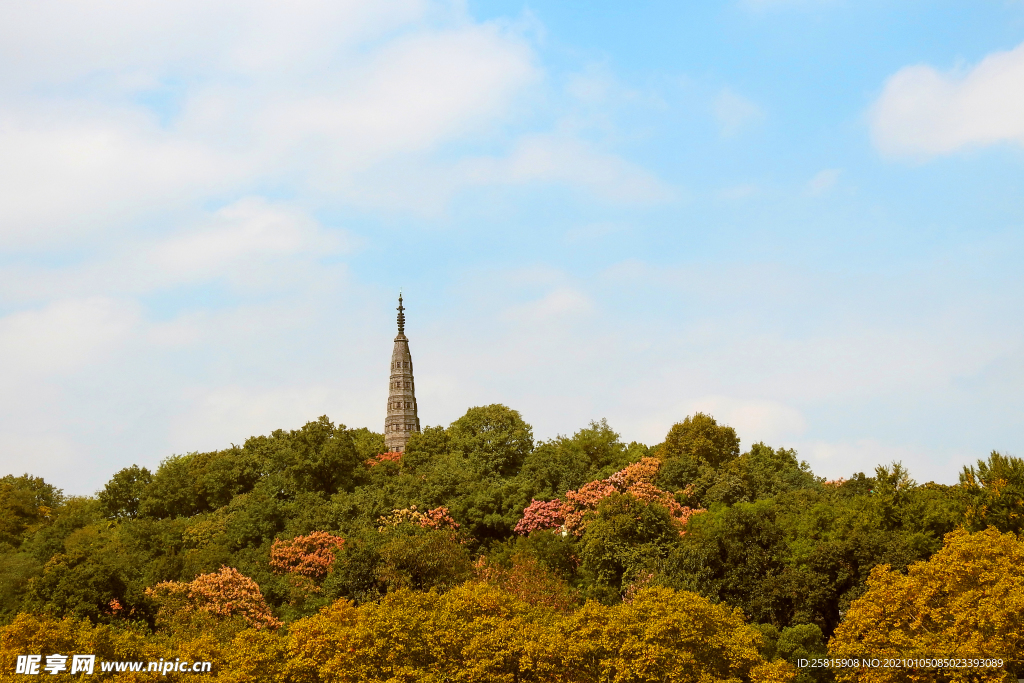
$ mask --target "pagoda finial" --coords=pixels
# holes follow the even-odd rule
[[[399,334],[404,334],[405,319],[403,302],[401,290],[400,289],[399,301],[399,305],[397,309],[399,312],[397,317],[398,329]]]

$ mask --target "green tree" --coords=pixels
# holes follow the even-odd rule
[[[517,536],[500,544],[495,544],[488,555],[488,562],[504,566],[511,566],[513,557],[520,555],[533,557],[546,568],[556,574],[578,590],[584,587],[584,580],[580,574],[579,541],[573,534],[553,533],[549,531],[536,531],[527,536]]]
[[[739,458],[744,479],[750,501],[773,497],[785,492],[815,486],[818,482],[805,461],[799,461],[795,450],[782,448],[773,449],[762,442],[758,442]]]
[[[471,409],[447,428],[429,427],[412,437],[400,461],[396,463],[383,463],[370,468],[366,484],[346,498],[346,504],[359,511],[364,520],[388,514],[393,510],[416,505],[422,509],[449,507],[452,516],[478,541],[487,542],[508,538],[528,500],[520,489],[516,475],[533,448],[532,429],[517,412],[501,405],[490,405]]]
[[[268,474],[281,474],[286,496],[300,492],[321,492],[328,495],[341,491],[351,490],[365,475],[364,460],[357,451],[351,433],[342,425],[334,425],[327,416],[322,416],[316,421],[309,422],[300,429],[288,431],[277,430],[269,436],[253,437],[246,441],[244,450],[258,455],[264,472]]]
[[[272,487],[283,497],[292,499],[303,493],[317,493],[328,496],[341,491],[350,491],[367,476],[364,460],[357,451],[351,433],[342,425],[334,425],[325,415],[297,430],[277,430],[268,436],[250,437],[242,448],[235,446],[221,451],[173,456],[163,461],[139,500],[139,515],[156,518],[185,517],[212,511],[227,505],[237,496],[251,492],[265,479],[273,479]]]
[[[103,518],[102,511],[97,501],[93,498],[72,496],[65,499],[52,511],[49,523],[39,526],[22,544],[21,549],[29,553],[41,562],[46,562],[51,556],[64,550],[66,540],[75,532],[85,527],[99,523]]]
[[[824,668],[799,667],[800,660],[808,660],[824,658],[828,655],[824,637],[820,628],[813,624],[801,624],[779,630],[775,626],[768,624],[756,624],[752,626],[761,633],[763,640],[761,652],[766,660],[783,659],[797,668],[798,672],[793,683],[829,683],[835,680],[830,669]]]
[[[717,484],[717,496],[724,501],[733,502],[744,499],[746,495],[745,484],[738,469],[726,467],[740,456],[740,441],[733,428],[719,424],[712,416],[697,413],[672,426],[663,444],[655,448],[655,456],[663,461],[656,485],[666,490],[680,490],[690,487],[692,503],[697,506],[703,506],[706,492]]]
[[[271,477],[262,481],[252,491],[236,495],[225,508],[226,516],[223,541],[229,549],[235,551],[245,548],[261,547],[268,544],[284,530],[287,519],[296,507],[280,497],[280,478]],[[314,501],[321,501],[317,495],[307,496]]]
[[[840,613],[863,592],[870,569],[881,562],[902,569],[936,551],[941,545],[941,535],[956,525],[955,502],[949,492],[934,485],[915,486],[900,468],[879,468],[877,478],[858,476],[840,486],[817,486],[796,489],[750,503],[741,502],[728,507],[721,505],[690,520],[685,537],[668,560],[662,581],[673,587],[694,590],[710,598],[739,606],[757,622],[774,624],[778,629],[802,623],[814,623],[827,635],[839,624]]]
[[[587,482],[604,478],[649,454],[647,448],[635,442],[628,445],[621,442],[618,434],[602,419],[577,432],[571,437],[559,436],[549,441],[540,443],[525,459],[519,477],[523,508],[533,499],[546,500],[563,495],[566,491],[580,488]]]
[[[198,453],[187,455],[174,455],[163,460],[158,468],[149,485],[143,490],[139,503],[139,514],[146,517],[161,518],[189,516],[209,510],[200,483],[195,476],[192,461],[197,458]]]
[[[428,467],[434,459],[449,454],[451,447],[448,431],[441,426],[425,427],[420,433],[412,434],[404,452],[402,460],[403,465],[413,468],[422,467]]]
[[[383,434],[374,432],[365,427],[348,430],[356,451],[360,459],[365,460],[387,451]]]
[[[643,579],[659,570],[660,560],[666,557],[679,539],[679,533],[668,511],[658,504],[645,502],[629,494],[615,493],[604,500],[598,505],[596,517],[587,524],[580,545],[581,569],[594,577],[590,593],[606,602],[616,602],[626,582]]]
[[[385,531],[385,539],[379,548],[381,561],[377,568],[377,578],[390,592],[399,588],[411,588],[416,590],[449,589],[469,578],[472,571],[472,561],[464,543],[465,539],[458,532],[444,529],[423,529],[407,524]]]
[[[63,500],[62,492],[40,478],[26,474],[18,477],[7,475],[0,479],[0,548],[4,543],[14,547],[19,547],[25,537],[41,526],[51,521],[55,510]]]
[[[687,532],[666,563],[666,572],[661,581],[675,588],[692,590],[711,599],[739,607],[755,621],[782,626],[791,623],[799,590],[798,576],[787,566],[788,552],[786,532],[779,520],[779,509],[773,500],[763,500],[753,503],[743,503],[696,516],[688,523]]]
[[[47,561],[42,574],[29,582],[27,602],[33,609],[62,616],[68,615],[93,620],[108,620],[113,617],[114,600],[123,605],[141,605],[146,601],[141,592],[144,588],[143,568],[132,553],[121,544],[117,529],[110,529],[103,525],[91,525],[75,531],[66,539],[64,551],[56,554]]]
[[[660,448],[659,457],[667,462],[679,459],[690,460],[698,464],[704,464],[717,467],[740,455],[740,441],[733,428],[719,424],[712,416],[701,413],[697,413],[673,425]]]
[[[42,573],[43,563],[28,553],[22,552],[0,552],[0,624],[6,624],[11,622],[23,607],[22,602],[25,590],[30,580]]]
[[[375,529],[346,539],[346,543],[339,553],[334,569],[324,580],[323,589],[325,597],[335,600],[342,599],[349,600],[355,603],[371,602],[380,598],[385,588],[379,581],[382,561],[381,547],[389,540]]]
[[[992,526],[1002,531],[1021,532],[1024,527],[1024,460],[993,451],[987,461],[978,460],[977,467],[965,467],[960,475],[960,485],[966,508],[966,522],[973,531]]]
[[[148,469],[133,465],[117,472],[99,493],[97,497],[106,515],[111,518],[134,518],[138,515],[140,501],[146,489],[152,482],[152,476]]]
[[[465,454],[482,465],[485,471],[508,477],[517,473],[534,446],[532,427],[523,420],[519,412],[500,404],[486,406],[470,408],[464,416],[453,422],[447,430],[451,448]]]

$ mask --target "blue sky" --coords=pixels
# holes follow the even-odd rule
[[[0,10],[0,470],[39,474],[73,494],[93,493],[117,469],[135,463],[153,467],[170,454],[218,448],[327,414],[338,423],[382,428],[396,291],[404,287],[422,423],[446,425],[474,405],[501,402],[518,409],[544,439],[604,417],[628,440],[658,443],[672,423],[700,409],[737,428],[745,446],[758,441],[795,448],[819,474],[836,477],[902,460],[918,480],[953,483],[960,468],[994,449],[1021,456],[1024,400],[1024,228],[1024,2],[766,0],[624,3],[404,0],[390,2],[227,0],[91,4],[41,0]]]

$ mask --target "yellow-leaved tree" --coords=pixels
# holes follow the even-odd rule
[[[70,670],[72,654],[93,654],[100,660],[154,661],[167,656],[169,651],[178,652],[167,647],[167,643],[147,636],[146,630],[141,624],[93,624],[87,620],[68,617],[61,619],[46,615],[19,614],[12,623],[0,628],[0,683],[12,683],[33,678],[15,672],[18,655],[41,655],[45,664],[46,656],[55,654],[68,656],[67,665]],[[89,680],[106,681],[126,681],[143,680],[147,677],[140,674],[103,673],[97,665]],[[72,677],[65,671],[54,680],[68,680]]]
[[[289,668],[290,679],[298,683],[325,681],[364,683],[392,681],[488,681],[559,681],[558,657],[552,641],[551,622],[557,618],[557,611],[530,606],[496,587],[482,582],[468,582],[444,594],[399,589],[387,595],[378,603],[367,603],[357,608],[342,600],[313,616],[291,625]]]
[[[573,614],[541,604],[530,604],[488,582],[467,582],[444,594],[397,589],[378,602],[355,606],[343,600],[290,627],[287,678],[294,683],[392,683],[396,681],[424,683],[628,683],[790,683],[797,672],[787,661],[767,662],[759,655],[760,633],[746,625],[739,610],[713,604],[698,595],[659,587],[641,588],[630,602],[610,607],[591,601]]]
[[[748,681],[759,683],[784,683],[793,680],[797,671],[785,661],[766,663],[758,652],[761,635],[746,625],[741,610],[713,603],[694,593],[650,586],[638,591],[632,600],[610,608],[595,602],[589,602],[561,624],[566,670],[572,673],[566,680],[618,683],[690,683]]]
[[[147,662],[176,659],[214,662],[210,674],[105,672],[99,666],[90,680],[136,683],[157,679],[182,683],[474,683],[792,683],[796,671],[787,661],[766,662],[758,651],[762,635],[746,624],[739,610],[714,604],[695,594],[648,586],[637,591],[631,601],[610,607],[591,601],[573,613],[560,605],[532,604],[488,581],[469,581],[445,593],[397,589],[378,601],[356,606],[342,599],[311,617],[295,621],[288,630],[267,628],[265,619],[248,626],[252,614],[193,609],[183,621],[167,621],[153,633],[142,624],[94,625],[85,620],[22,615],[0,631],[0,683],[24,677],[14,673],[17,654],[90,653],[100,661],[125,660]]]
[[[926,681],[1015,681],[1024,671],[1024,543],[1012,533],[1001,533],[992,528],[972,534],[962,529],[946,535],[943,548],[928,560],[911,565],[906,576],[882,564],[873,570],[868,580],[866,593],[852,604],[829,644],[831,658],[916,659],[920,658],[1003,659],[1007,664],[998,668],[870,668],[836,669],[838,680],[868,683],[896,683]]]

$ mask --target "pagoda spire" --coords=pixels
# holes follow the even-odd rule
[[[404,335],[405,319],[404,310],[402,294],[400,289],[398,312],[397,321],[398,327],[398,331],[399,335]]]
[[[400,291],[397,321],[399,334],[395,337],[391,365],[387,416],[385,422],[385,443],[390,452],[404,452],[406,446],[412,433],[419,433],[420,427],[415,392],[412,361],[407,337],[405,335],[405,318],[403,300]]]

